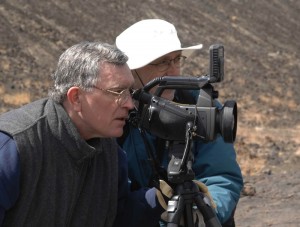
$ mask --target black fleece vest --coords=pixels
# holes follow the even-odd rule
[[[62,106],[48,99],[43,99],[27,105],[19,109],[11,111],[0,116],[0,130],[9,133],[16,141],[19,154],[21,171],[20,194],[16,203],[5,215],[3,226],[72,226],[112,226],[116,213],[117,206],[118,168],[117,145],[113,139],[102,139],[96,138],[89,141],[83,140]]]

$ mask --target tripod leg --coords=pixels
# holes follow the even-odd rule
[[[194,227],[193,207],[194,195],[195,194],[186,194],[182,195],[177,195],[173,196],[171,200],[168,202],[168,206],[167,210],[168,214],[168,222],[167,226],[170,227],[176,227],[181,226],[190,227]]]
[[[222,227],[213,209],[209,205],[205,203],[203,199],[204,199],[203,195],[199,193],[195,198],[195,202],[197,206],[197,207],[202,214],[204,219],[204,221],[206,225],[206,227]]]
[[[190,227],[189,226],[193,227],[194,226],[193,213],[193,209],[192,205],[193,207],[192,201],[188,202],[187,202],[185,206],[185,210],[184,221],[185,225],[184,226]]]
[[[184,202],[181,197],[182,196],[176,195],[170,199],[168,203],[167,214],[168,212],[167,219],[167,223],[168,221],[167,227],[178,227],[180,222],[180,219],[182,215],[184,210],[184,206],[183,202]]]

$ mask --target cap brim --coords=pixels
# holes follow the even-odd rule
[[[127,63],[130,69],[132,70],[140,68],[145,66],[155,60],[169,53],[176,51],[183,51],[183,55],[187,57],[189,57],[193,52],[197,50],[202,49],[203,45],[204,44],[200,44],[196,45],[188,47],[176,49],[166,51],[162,51],[154,56],[149,56],[146,60],[145,57],[139,58],[141,57],[129,57],[129,59]]]

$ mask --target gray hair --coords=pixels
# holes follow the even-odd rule
[[[49,91],[49,97],[50,97],[57,102],[62,103],[65,99],[67,93],[70,87],[76,86],[86,91],[90,91],[91,88],[96,85],[101,78],[101,64],[105,62],[110,63],[117,65],[123,65],[127,63],[128,57],[121,51],[115,46],[100,42],[89,42],[85,41],[75,45],[67,49],[60,57],[57,66],[56,70],[52,76],[54,83],[53,87]]]

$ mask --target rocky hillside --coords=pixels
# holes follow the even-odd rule
[[[141,19],[160,18],[172,22],[177,28],[184,45],[203,43],[205,47],[191,58],[186,66],[183,74],[200,75],[208,73],[208,49],[211,44],[220,43],[225,46],[225,81],[215,85],[219,91],[221,101],[234,98],[238,103],[239,112],[238,133],[236,144],[237,155],[243,171],[248,189],[243,192],[243,196],[250,194],[264,196],[258,177],[272,176],[276,180],[276,174],[286,172],[282,179],[291,176],[299,180],[299,174],[296,170],[300,160],[300,88],[300,41],[300,0],[274,0],[270,1],[252,0],[230,0],[226,1],[210,0],[188,0],[184,1],[152,0],[147,1],[125,0],[121,1],[95,0],[84,1],[80,0],[65,1],[55,0],[0,0],[0,113],[47,95],[47,89],[51,83],[50,76],[55,68],[58,57],[68,47],[83,40],[99,40],[114,44],[114,37],[131,24]],[[242,223],[242,212],[251,216],[254,211],[245,204],[242,197],[238,220]],[[299,198],[299,181],[291,190],[291,207]],[[269,225],[263,222],[255,223],[251,226],[269,226],[273,223],[270,217]],[[274,221],[279,218],[274,214]],[[283,227],[286,222],[280,222]],[[292,220],[288,216],[285,220]]]

